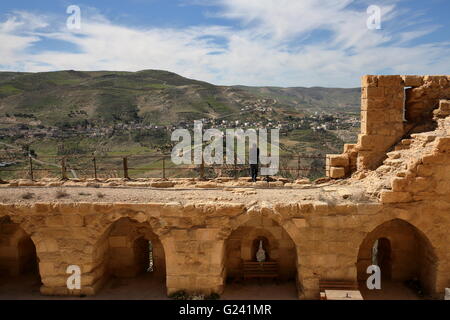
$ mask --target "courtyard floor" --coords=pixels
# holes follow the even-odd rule
[[[54,297],[41,295],[39,291],[40,283],[38,278],[34,275],[27,275],[15,278],[0,278],[0,300],[77,300],[81,299],[86,300],[119,300],[123,299],[132,300],[167,300],[164,280],[154,277],[150,274],[146,274],[133,278],[113,278],[108,281],[100,292],[96,296],[82,297]],[[221,296],[221,300],[297,300],[297,290],[294,282],[284,282],[280,283],[268,282],[259,283],[257,281],[244,284],[240,283],[227,284],[224,292]],[[399,282],[390,282],[384,281],[381,290],[369,290],[363,285],[359,286],[362,295],[365,300],[418,300],[422,299],[414,292],[409,288]]]

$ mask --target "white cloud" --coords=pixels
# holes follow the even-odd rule
[[[405,12],[399,10],[392,4],[382,6],[382,30],[367,30],[366,24],[367,15],[365,9],[355,9],[353,0],[304,0],[300,1],[278,0],[216,0],[216,4],[222,9],[214,14],[235,20],[240,24],[239,28],[220,26],[193,27],[182,29],[158,28],[133,28],[112,23],[102,16],[82,14],[82,29],[74,34],[62,26],[48,31],[48,18],[25,13],[15,13],[0,25],[0,65],[3,69],[29,71],[43,71],[67,69],[88,70],[120,70],[165,69],[185,76],[220,84],[271,85],[286,86],[358,86],[360,75],[388,70],[394,73],[440,73],[449,73],[448,43],[432,43],[412,47],[407,45],[410,41],[436,31],[436,26],[416,27],[410,21],[404,20]],[[43,39],[63,40],[78,47],[77,52],[50,51],[39,51],[32,53],[28,50],[33,44]],[[313,39],[313,34],[319,30],[330,34],[330,38]],[[405,24],[409,24],[407,30],[401,30]]]

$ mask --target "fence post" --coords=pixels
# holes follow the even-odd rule
[[[65,157],[62,157],[61,162],[61,179],[63,180],[67,180],[68,178],[67,179],[66,168],[66,161]]]
[[[96,158],[94,155],[93,159],[94,173],[94,179],[97,180],[98,180],[97,177],[97,167],[96,162]]]
[[[202,161],[200,165],[200,169],[199,172],[200,176],[200,180],[204,180],[204,160],[202,155]]]
[[[29,157],[29,172],[30,180],[34,181],[33,168],[32,158],[30,154]]]
[[[238,177],[237,168],[237,154],[235,151],[234,156],[234,178],[236,181]]]
[[[301,178],[300,177],[300,155],[298,155],[298,159],[297,174],[297,179]]]
[[[129,180],[130,178],[129,179],[128,168],[128,161],[127,157],[124,157],[123,160],[123,165],[124,179],[125,179]]]
[[[162,161],[163,177],[164,181],[166,179],[165,164],[165,159],[163,156]]]

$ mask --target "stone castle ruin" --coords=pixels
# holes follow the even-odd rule
[[[289,281],[295,284],[299,299],[320,299],[320,282],[325,280],[358,281],[363,287],[368,276],[367,267],[375,263],[380,267],[383,281],[400,282],[416,280],[426,296],[441,299],[450,284],[450,76],[364,76],[362,80],[361,131],[357,143],[345,145],[343,154],[327,156],[327,174],[332,180],[322,184],[283,181],[251,183],[243,180],[234,181],[218,180],[205,182],[183,179],[168,181],[123,181],[111,179],[106,181],[12,181],[0,187],[0,269],[0,273],[13,278],[34,269],[40,280],[40,294],[70,296],[99,294],[111,278],[132,278],[151,269],[163,291],[169,295],[179,292],[210,294],[222,294],[237,279],[245,282],[245,267],[254,260],[260,245],[264,247],[267,261],[272,262],[281,281]],[[81,289],[68,289],[66,268],[75,264],[81,268]],[[94,201],[83,201],[80,190],[102,191],[105,196]],[[34,192],[36,196],[25,200],[17,197],[24,191]],[[56,191],[73,194],[69,197],[47,198]]]

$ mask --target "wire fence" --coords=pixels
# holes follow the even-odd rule
[[[203,163],[199,165],[175,165],[171,160],[171,155],[163,154],[157,155],[153,154],[93,156],[80,155],[60,156],[41,156],[37,157],[29,156],[12,158],[7,159],[0,154],[0,178],[4,180],[21,178],[35,180],[45,178],[77,179],[90,178],[98,179],[119,178],[131,179],[136,178],[191,178],[210,179],[220,177],[229,177],[236,178],[250,175],[250,166],[248,162],[244,164],[221,164],[207,165]],[[277,175],[289,179],[297,179],[303,177],[320,177],[325,175],[325,155],[317,154],[299,154],[297,155],[279,156],[279,169]],[[259,165],[264,167],[269,165]]]

